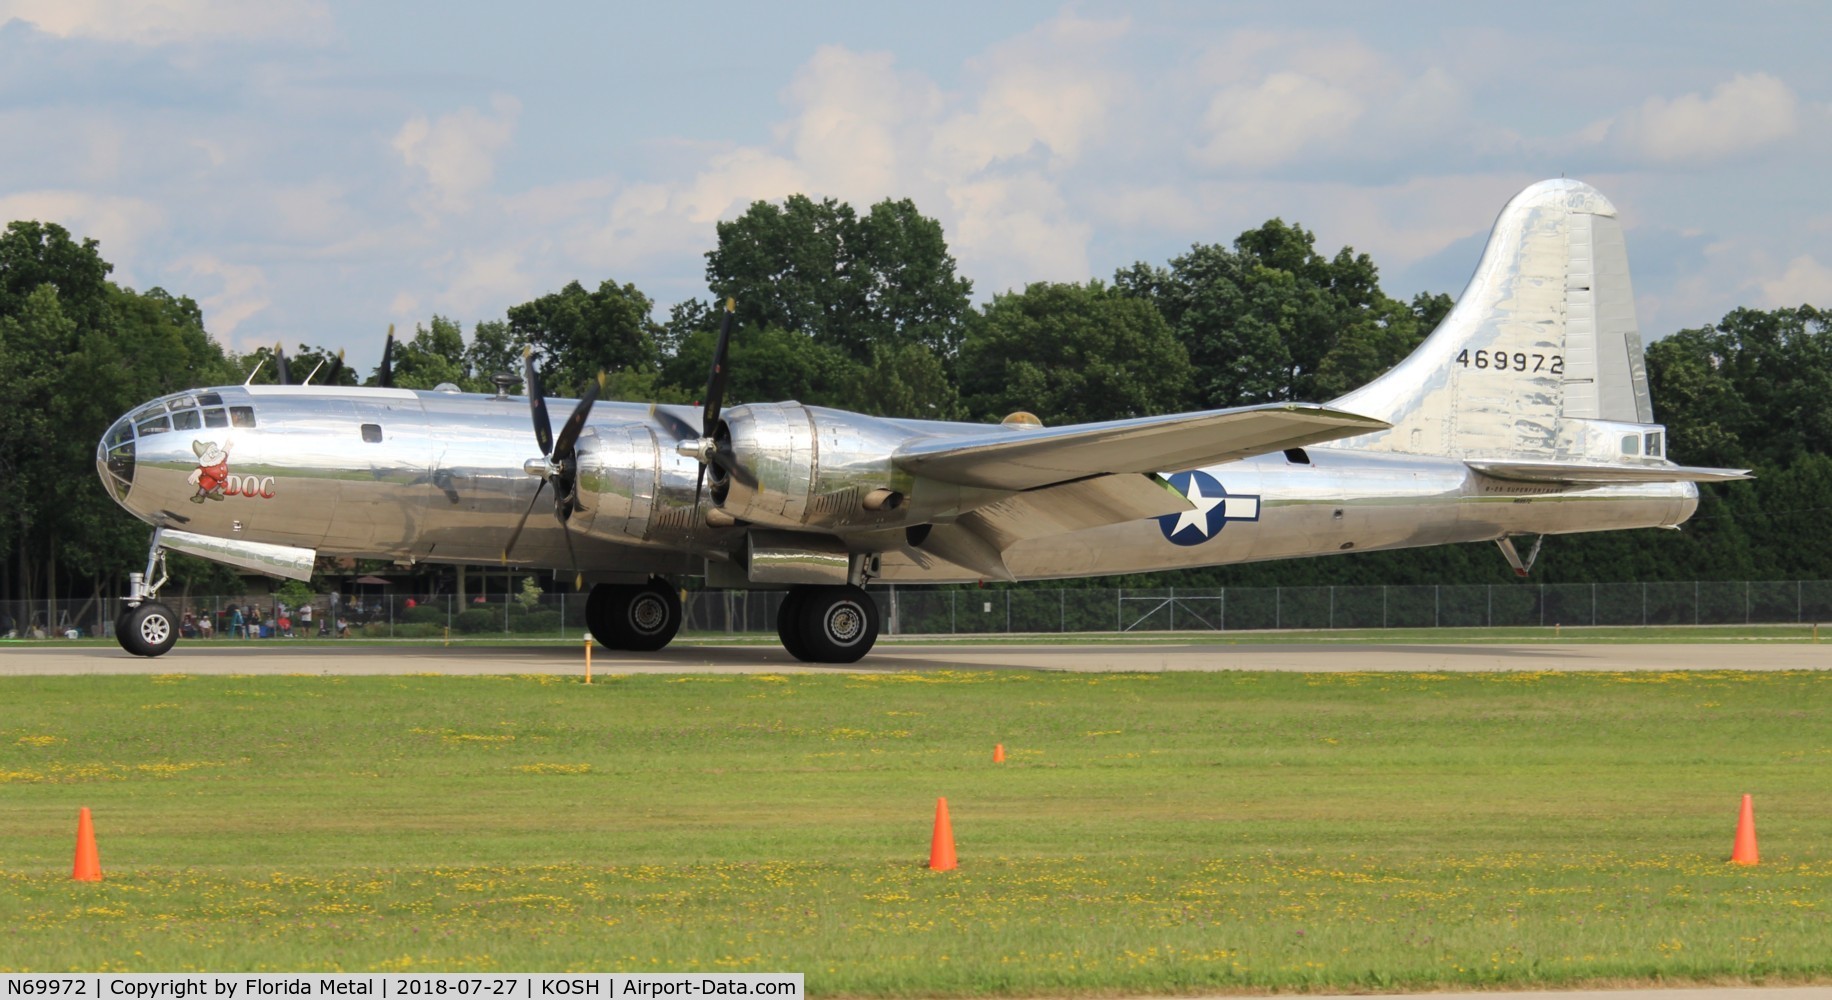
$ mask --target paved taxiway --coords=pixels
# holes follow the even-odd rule
[[[593,673],[673,673],[836,672],[961,669],[1045,669],[1079,671],[1275,670],[1280,671],[1622,671],[1727,669],[1760,670],[1832,669],[1832,643],[1399,645],[1379,644],[1178,644],[1174,643],[1020,644],[925,643],[918,641],[885,641],[859,664],[838,666],[801,664],[777,646],[679,643],[652,655],[594,651]],[[277,639],[269,644],[231,646],[192,641],[157,659],[136,658],[113,646],[0,646],[0,675],[176,673],[211,674],[278,673],[323,674],[471,674],[582,673],[584,644],[434,646],[376,643],[294,645]]]

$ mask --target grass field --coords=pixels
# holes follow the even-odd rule
[[[802,970],[817,995],[1019,995],[1832,979],[1832,673],[1436,674],[1052,674],[999,671],[863,675],[637,676],[583,684],[559,677],[61,677],[0,679],[0,970]],[[93,807],[106,882],[68,881],[77,810]],[[948,874],[924,870],[936,798],[949,799],[962,867]],[[1755,794],[1763,865],[1726,865],[1740,793]]]

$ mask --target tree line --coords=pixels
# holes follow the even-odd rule
[[[1285,400],[1325,401],[1373,378],[1407,355],[1451,308],[1449,294],[1386,295],[1373,260],[1346,247],[1327,257],[1306,229],[1275,218],[1225,244],[1199,244],[1162,264],[1138,262],[1103,280],[1034,283],[976,306],[938,225],[908,200],[884,200],[862,213],[842,202],[795,195],[718,224],[706,267],[707,297],[677,304],[658,320],[654,302],[633,284],[573,282],[463,330],[458,320],[434,314],[398,344],[391,360],[395,386],[491,392],[501,372],[519,379],[523,348],[533,347],[549,392],[572,393],[604,370],[613,399],[697,402],[711,361],[721,301],[734,300],[741,331],[731,347],[729,402],[788,399],[885,415],[993,421],[1021,409],[1054,424]],[[99,245],[47,222],[11,222],[0,240],[0,600],[111,594],[144,562],[148,529],[109,501],[92,471],[94,444],[112,420],[141,401],[186,387],[277,379],[270,348],[236,356],[212,338],[196,302],[157,287],[141,292],[114,283]],[[1705,488],[1698,516],[1683,529],[1572,536],[1549,541],[1534,576],[1547,582],[1823,578],[1828,544],[1816,528],[1832,507],[1831,409],[1832,341],[1826,312],[1804,306],[1765,312],[1738,308],[1716,324],[1656,339],[1646,350],[1655,414],[1669,426],[1670,455],[1687,464],[1754,467],[1757,481]],[[1455,546],[1185,571],[1116,582],[1152,586],[1501,583],[1513,576],[1491,546]],[[300,343],[286,350],[295,379],[318,367],[316,382],[378,383],[339,363],[337,346]],[[174,577],[190,587],[236,589],[228,570],[192,560],[177,560]]]

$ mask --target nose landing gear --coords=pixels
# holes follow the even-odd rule
[[[165,551],[160,544],[162,529],[155,528],[153,535],[145,572],[130,574],[126,609],[115,624],[115,635],[120,646],[130,654],[146,657],[157,657],[173,649],[178,635],[177,621],[169,608],[155,600],[158,591],[167,581]]]

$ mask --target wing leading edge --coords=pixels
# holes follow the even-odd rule
[[[1020,491],[1106,474],[1146,473],[1211,465],[1386,429],[1384,421],[1316,405],[1282,403],[1038,429],[1012,429],[1004,433],[927,438],[905,443],[892,455],[894,465],[914,475],[939,481],[989,489]]]

